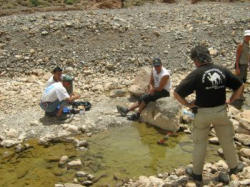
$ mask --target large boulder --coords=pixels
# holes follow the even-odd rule
[[[151,73],[151,69],[148,67],[144,67],[142,68],[141,68],[134,80],[133,84],[131,85],[129,89],[128,89],[131,95],[136,96],[138,97],[147,92],[150,79]]]
[[[141,120],[144,122],[160,128],[165,130],[172,131],[176,132],[179,128],[179,115],[181,108],[180,104],[173,98],[171,97],[166,97],[158,99],[156,102],[150,102],[147,106],[143,111],[141,115]]]

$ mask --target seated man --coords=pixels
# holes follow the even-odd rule
[[[52,116],[56,116],[60,118],[63,118],[62,114],[63,112],[63,108],[73,101],[79,98],[79,96],[78,95],[74,96],[70,96],[67,91],[66,89],[70,87],[72,79],[70,76],[66,75],[64,75],[62,81],[63,82],[57,82],[53,84],[46,88],[43,94],[40,105],[42,109],[46,112],[46,115]],[[57,108],[59,104],[61,108],[57,109]]]
[[[53,76],[51,77],[50,78],[47,82],[46,84],[46,88],[53,84],[53,83],[60,82],[62,79],[62,72],[63,70],[59,67],[57,65],[56,69],[55,67],[52,73],[53,73]]]
[[[149,102],[154,101],[155,101],[160,98],[169,96],[170,87],[171,87],[170,75],[169,71],[165,69],[162,65],[161,60],[158,58],[154,58],[153,61],[153,68],[149,85],[149,89],[148,94],[143,95],[139,100],[139,101],[129,108],[125,108],[120,106],[116,106],[118,111],[122,116],[126,116],[129,111],[132,111],[138,107],[140,107],[139,108],[138,112],[128,117],[129,120],[138,120],[142,111]]]

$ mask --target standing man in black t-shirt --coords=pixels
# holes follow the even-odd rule
[[[202,181],[202,174],[205,157],[208,138],[208,134],[210,129],[210,125],[213,124],[213,126],[219,139],[220,145],[222,146],[224,155],[230,170],[230,174],[237,173],[243,169],[243,164],[238,163],[238,159],[234,145],[233,136],[234,138],[234,130],[232,124],[227,115],[226,108],[226,103],[230,104],[239,97],[243,89],[243,84],[238,78],[225,68],[211,63],[211,58],[208,49],[202,46],[197,46],[191,50],[191,56],[190,56],[197,68],[197,69],[191,72],[176,88],[174,94],[175,98],[182,104],[190,108],[198,108],[195,117],[193,125],[193,140],[194,144],[193,159],[193,168],[187,168],[186,171],[194,180]],[[185,98],[194,92],[196,93],[196,97],[195,101],[189,103]],[[233,90],[232,96],[230,97],[229,101],[226,101],[226,86]]]

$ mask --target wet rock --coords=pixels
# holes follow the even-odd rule
[[[76,173],[76,177],[85,177],[89,175],[85,172],[83,171],[77,171]]]
[[[69,159],[70,158],[66,155],[65,155],[61,157],[59,161],[59,166],[61,167],[65,165]]]
[[[0,145],[3,147],[10,148],[11,147],[18,144],[19,143],[21,143],[19,141],[15,140],[6,139],[4,140],[0,143]]]
[[[74,169],[80,168],[82,165],[82,163],[80,159],[76,160],[75,160],[67,163],[68,168],[71,169],[73,168]]]
[[[245,157],[250,158],[250,148],[244,148],[240,149],[240,154]]]
[[[178,123],[179,119],[178,114],[180,110],[180,106],[174,98],[170,97],[166,97],[164,98],[159,99],[155,102],[150,102],[147,106],[143,111],[141,115],[141,120],[144,122],[160,128],[166,130],[175,132],[179,129],[179,125]]]
[[[76,147],[88,147],[88,142],[85,140],[75,140],[75,143]]]
[[[243,144],[247,146],[248,145],[250,145],[250,135],[242,134],[236,134],[235,136],[236,140],[237,140]]]
[[[15,152],[18,153],[19,153],[25,150],[25,146],[21,145],[23,144],[18,144],[15,148]]]
[[[151,71],[151,69],[147,67],[144,67],[140,69],[137,75],[134,80],[133,85],[130,86],[128,90],[129,91],[131,95],[138,96],[136,97],[143,95],[141,94],[147,93],[149,81],[150,81]]]
[[[62,184],[55,184],[55,187],[64,187],[64,185]]]
[[[38,144],[43,145],[48,145],[50,141],[56,138],[55,135],[51,134],[48,134],[40,138],[39,139]]]
[[[93,182],[92,181],[88,180],[81,183],[84,184],[82,185],[89,186],[93,184]]]
[[[67,183],[63,185],[65,186],[63,187],[84,187],[82,185],[78,184],[71,183]]]
[[[88,174],[87,177],[89,180],[93,180],[95,178],[94,175],[90,174]]]
[[[219,141],[217,137],[211,137],[213,138],[209,138],[209,143],[217,145],[219,145]]]

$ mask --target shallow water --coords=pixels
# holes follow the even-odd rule
[[[164,132],[143,124],[136,123],[128,127],[116,128],[112,129],[112,132],[108,132],[97,135],[90,138],[90,148],[88,152],[82,155],[83,160],[86,154],[100,156],[99,161],[95,164],[99,165],[98,171],[95,171],[95,175],[107,174],[107,178],[102,178],[99,183],[106,184],[110,184],[111,178],[124,178],[128,177],[130,178],[137,177],[141,175],[154,175],[161,172],[171,171],[180,166],[185,166],[191,162],[192,143],[189,136],[185,134],[179,134],[178,137],[171,137],[167,140],[165,145],[158,145],[156,142],[164,136]],[[207,161],[214,161],[219,159],[216,152],[218,147],[210,144],[208,147]]]
[[[141,175],[154,175],[158,173],[170,171],[180,166],[185,166],[191,162],[191,158],[192,144],[189,136],[184,134],[179,134],[178,137],[171,137],[167,140],[165,145],[158,145],[156,142],[164,136],[164,132],[143,124],[135,123],[130,126],[113,128],[109,131],[100,133],[88,138],[89,144],[89,150],[85,151],[76,151],[73,145],[60,143],[52,145],[47,148],[38,145],[33,141],[28,142],[35,147],[18,154],[11,149],[0,149],[0,186],[9,187],[29,186],[36,187],[52,186],[56,183],[72,182],[76,171],[58,167],[58,161],[62,155],[68,155],[71,159],[80,157],[84,165],[82,170],[92,174],[98,177],[103,176],[93,186],[115,185],[119,180],[129,178],[137,177]],[[208,145],[207,161],[211,161],[220,160],[216,152],[218,146]]]

